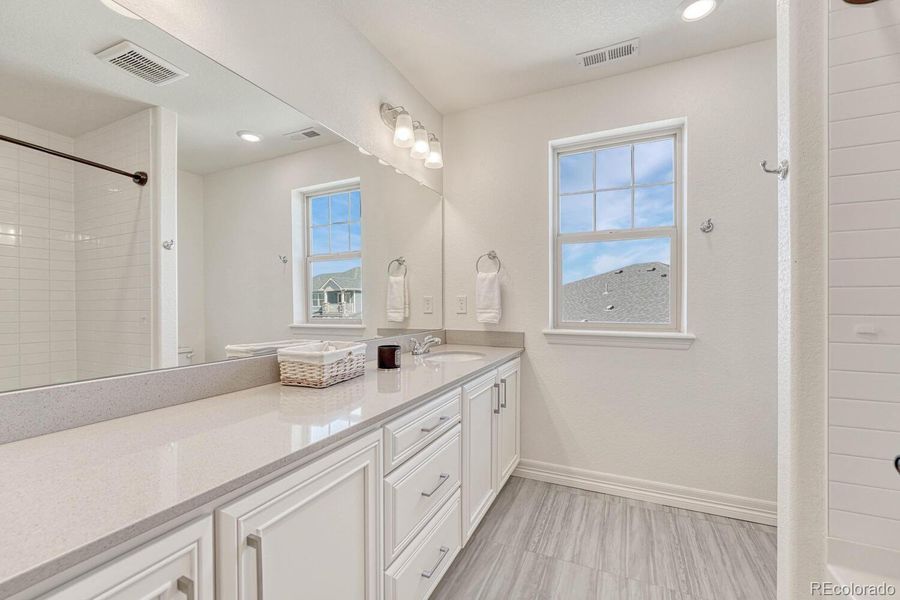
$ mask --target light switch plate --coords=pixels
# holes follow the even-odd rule
[[[467,295],[458,295],[456,298],[456,314],[467,314]]]
[[[433,296],[423,296],[423,314],[433,314],[434,310],[434,300]]]

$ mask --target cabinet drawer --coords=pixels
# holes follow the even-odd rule
[[[422,600],[428,597],[446,572],[461,548],[461,511],[460,494],[458,490],[453,496],[385,573],[385,600]]]
[[[423,526],[440,508],[459,486],[461,477],[461,426],[457,424],[454,428],[386,477],[384,481],[385,529],[385,564],[390,564]]]
[[[391,471],[454,426],[460,420],[460,405],[461,391],[457,389],[438,397],[418,408],[405,414],[390,422],[384,428],[384,446],[385,472]]]

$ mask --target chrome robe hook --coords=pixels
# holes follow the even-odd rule
[[[777,174],[779,181],[784,181],[788,175],[789,167],[789,161],[785,159],[780,161],[779,167],[775,169],[771,169],[767,168],[767,161],[765,160],[761,161],[760,165],[762,169],[765,173],[773,174]]]

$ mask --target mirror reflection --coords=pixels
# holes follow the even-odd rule
[[[364,339],[391,332],[441,328],[442,200],[436,193],[369,156],[325,127],[144,21],[115,13],[96,0],[45,3],[11,0],[4,3],[0,35],[0,141],[0,389],[7,390],[258,354],[273,342],[297,339]],[[23,142],[127,172],[147,172],[146,186],[126,176],[26,146]]]

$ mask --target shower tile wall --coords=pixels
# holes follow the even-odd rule
[[[75,233],[78,356],[77,361],[79,379],[150,369],[152,362],[152,273],[150,244],[152,209],[148,187],[139,187],[125,177],[78,164],[75,171]],[[151,110],[146,110],[79,137],[75,141],[75,150],[79,155],[129,171],[149,169],[151,157]]]
[[[6,143],[0,143],[0,391],[76,379],[74,265],[73,166],[70,162]],[[0,116],[0,133],[67,152],[73,152],[73,139]]]
[[[864,546],[881,552],[900,551],[900,481],[893,467],[893,457],[900,452],[900,0],[888,0],[856,7],[835,0],[831,3],[829,55],[830,115],[830,276],[829,533],[832,538],[856,544],[854,555]],[[900,566],[900,554],[891,553],[883,562]]]

